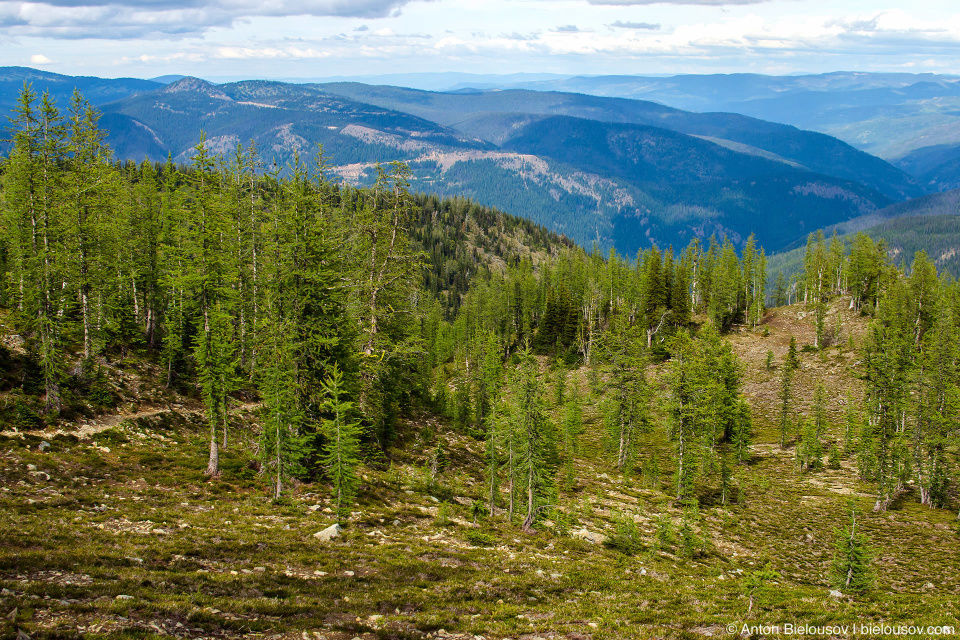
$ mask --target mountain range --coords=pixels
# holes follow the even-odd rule
[[[960,186],[960,77],[934,74],[836,72],[818,75],[774,76],[751,74],[684,75],[665,77],[631,76],[573,76],[535,80],[492,82],[485,78],[469,79],[452,86],[451,91],[481,87],[487,90],[508,88],[581,93],[599,96],[649,100],[681,109],[705,112],[734,112],[828,134],[891,162],[914,176],[931,190],[942,191]]]
[[[788,247],[813,230],[868,216],[893,204],[924,195],[928,189],[905,171],[829,135],[735,113],[695,113],[644,100],[527,89],[463,89],[441,92],[343,82],[317,84],[247,81],[216,85],[196,78],[120,79],[72,78],[20,68],[0,69],[0,108],[11,109],[24,81],[32,82],[35,90],[47,90],[63,106],[75,86],[104,113],[101,122],[117,158],[188,161],[203,130],[208,148],[227,154],[253,140],[266,165],[288,163],[295,152],[308,156],[322,143],[333,172],[356,185],[374,181],[377,164],[401,159],[411,165],[413,190],[463,196],[529,218],[588,246],[613,247],[628,255],[651,244],[684,246],[691,238],[724,234],[741,244],[752,231],[769,252]],[[572,82],[577,79],[555,79],[536,82]],[[934,157],[923,166],[936,167]]]

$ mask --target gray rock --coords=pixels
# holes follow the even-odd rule
[[[42,441],[38,447],[38,449],[41,453],[52,445],[47,441]]]
[[[314,534],[315,538],[322,542],[327,542],[334,538],[338,537],[343,528],[338,524],[334,524],[327,528]]]
[[[134,596],[122,594],[115,597],[115,600],[132,600]]]
[[[592,532],[584,528],[572,531],[571,534],[573,537],[582,539],[595,544],[602,544],[607,539],[605,535],[596,532]]]
[[[843,595],[840,591],[836,590],[831,590],[830,592],[830,596],[835,598],[839,598],[843,596]]]

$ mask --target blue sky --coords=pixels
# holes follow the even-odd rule
[[[252,77],[292,78],[444,71],[479,73],[545,72],[567,74],[650,74],[750,72],[780,74],[843,70],[960,73],[960,2],[939,0],[733,0],[680,0],[665,2],[646,0],[500,0],[473,2],[462,0],[50,0],[46,2],[0,2],[0,65],[23,65],[74,75],[153,77],[170,73],[215,77]]]

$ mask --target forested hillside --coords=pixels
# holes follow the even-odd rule
[[[238,145],[219,155],[200,140],[186,165],[114,162],[93,108],[77,94],[61,115],[51,100],[23,92],[0,185],[0,320],[2,332],[0,516],[9,536],[0,553],[0,598],[11,606],[2,633],[52,637],[68,626],[110,635],[243,636],[251,633],[412,638],[556,636],[610,638],[716,636],[732,623],[769,623],[828,610],[834,621],[888,623],[907,610],[918,625],[952,624],[960,591],[956,544],[960,385],[960,288],[920,252],[908,267],[893,263],[884,245],[860,234],[851,245],[813,235],[794,283],[778,277],[768,300],[768,260],[756,237],[695,239],[680,250],[650,248],[631,256],[580,247],[533,224],[464,200],[410,195],[410,168],[402,161],[379,167],[370,189],[332,183],[323,152],[262,171],[257,149]]]
[[[459,197],[528,218],[583,245],[633,255],[640,249],[686,246],[693,237],[728,236],[740,249],[752,232],[767,249],[776,250],[804,238],[811,226],[827,226],[867,214],[924,190],[896,167],[827,136],[732,114],[694,114],[642,101],[528,91],[492,92],[469,95],[435,93],[351,84],[307,85],[253,80],[217,85],[194,78],[182,78],[151,91],[117,81],[78,79],[76,83],[92,88],[104,113],[100,124],[117,158],[122,160],[188,163],[203,131],[208,152],[228,154],[239,144],[255,143],[266,172],[275,166],[283,177],[295,153],[310,157],[316,144],[323,144],[333,173],[352,186],[371,187],[377,179],[376,163],[407,162],[411,191]],[[62,77],[37,73],[29,76],[38,94],[47,89],[64,104]],[[119,100],[102,104],[112,90]],[[12,70],[7,77],[26,78]]]
[[[857,236],[862,233],[875,241],[884,243],[884,249],[891,260],[909,265],[917,253],[922,251],[933,261],[940,273],[956,277],[960,272],[960,219],[957,213],[960,202],[960,191],[955,190],[942,193],[934,194],[893,205],[884,209],[826,228],[827,235],[837,235],[840,242],[848,247],[860,241]],[[803,270],[803,257],[806,250],[800,242],[795,248],[772,255],[769,264],[771,274],[782,272],[788,281]]]
[[[748,156],[763,156],[820,174],[861,183],[895,201],[924,193],[923,187],[902,171],[833,137],[788,126],[741,115],[737,112],[719,113],[695,113],[644,100],[601,97],[572,93],[520,90],[492,91],[430,92],[387,86],[372,86],[356,83],[331,83],[316,85],[325,92],[412,114],[498,144],[513,137],[519,115],[535,122],[545,116],[567,116],[605,123],[642,125],[737,145],[736,150]]]
[[[704,246],[695,239],[681,254],[650,249],[631,262],[615,254],[588,253],[527,223],[462,202],[410,197],[406,165],[392,164],[369,190],[345,189],[325,181],[322,153],[309,165],[295,155],[286,177],[258,174],[256,151],[237,147],[230,159],[210,154],[201,141],[189,167],[112,164],[93,110],[77,93],[63,119],[47,98],[36,104],[27,91],[19,108],[14,150],[4,166],[4,299],[27,349],[17,363],[26,393],[9,408],[7,419],[25,427],[90,409],[88,394],[104,400],[96,360],[105,355],[149,354],[164,370],[166,387],[199,387],[210,428],[209,476],[218,474],[218,442],[227,443],[227,399],[236,394],[262,398],[267,422],[264,451],[274,451],[277,496],[285,477],[295,475],[310,438],[329,439],[331,434],[305,428],[331,412],[339,417],[330,428],[365,425],[374,442],[389,447],[401,408],[415,401],[448,413],[466,430],[482,433],[493,409],[503,357],[547,353],[569,364],[610,358],[634,369],[649,360],[677,359],[696,316],[705,313],[714,332],[761,325],[767,303],[767,260],[751,235],[740,256],[729,239]],[[921,356],[926,331],[950,331],[954,293],[936,280],[936,269],[922,253],[911,267],[910,285],[889,265],[884,246],[859,235],[850,249],[821,235],[807,244],[802,277],[789,286],[782,276],[774,284],[774,305],[802,299],[816,311],[815,348],[822,349],[831,337],[824,320],[828,296],[848,292],[854,308],[876,313],[889,330],[908,331]],[[749,411],[739,406],[732,377],[725,382],[732,396],[727,426],[712,434],[709,451],[740,438],[739,451],[746,447]],[[880,303],[886,295],[903,297],[891,318]],[[631,432],[647,419],[638,413],[619,426]],[[633,437],[620,434],[621,466]],[[913,357],[901,353],[900,370]],[[711,350],[722,348],[717,332]]]

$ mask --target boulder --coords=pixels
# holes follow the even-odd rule
[[[605,535],[595,532],[588,531],[585,527],[581,529],[572,531],[571,534],[573,537],[582,539],[595,544],[601,544],[607,540]]]
[[[327,542],[334,538],[338,537],[343,528],[338,524],[334,524],[327,528],[314,534],[315,538],[322,542]]]

